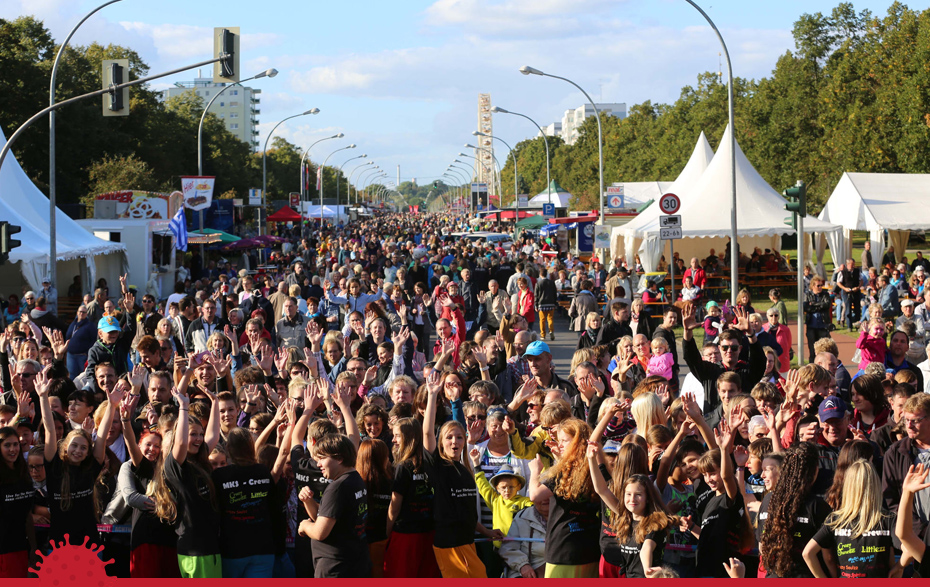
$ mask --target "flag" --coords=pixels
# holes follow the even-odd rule
[[[181,207],[169,223],[169,228],[176,238],[177,241],[176,246],[177,249],[183,251],[187,251],[188,245],[188,241],[185,212],[183,207]]]
[[[323,171],[323,167],[322,165],[317,168],[317,179],[316,188],[318,192],[320,192],[322,188]]]
[[[304,191],[308,193],[310,185],[309,183],[310,169],[309,164],[304,163]]]

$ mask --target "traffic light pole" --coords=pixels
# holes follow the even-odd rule
[[[804,331],[804,288],[803,277],[805,240],[804,239],[804,215],[797,213],[797,228],[798,242],[797,265],[797,283],[798,307],[798,345],[797,355],[799,367],[803,365],[805,340]]]
[[[28,128],[38,120],[55,111],[67,105],[83,100],[96,97],[165,77],[222,61],[226,56],[222,56],[198,63],[116,85],[71,98],[48,106],[31,117],[18,128],[9,138],[0,152],[0,170],[7,155],[11,150],[14,143]],[[50,263],[55,261],[50,259]]]

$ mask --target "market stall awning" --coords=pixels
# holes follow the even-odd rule
[[[239,241],[240,237],[215,229],[200,229],[188,232],[188,236],[189,242],[196,244],[209,244],[219,242],[225,244]],[[195,240],[195,239],[205,238],[208,240]]]
[[[268,217],[266,221],[275,222],[298,222],[302,220],[302,216],[287,205]]]
[[[538,228],[547,224],[548,224],[547,218],[540,216],[531,216],[518,221],[515,226],[518,228]]]
[[[513,219],[515,215],[515,210],[497,210],[495,211],[481,211],[476,214],[481,218],[494,217],[495,219],[498,215],[503,219]],[[527,211],[522,209],[519,212],[519,219],[527,218],[538,214],[538,212]]]
[[[599,214],[594,213],[583,216],[572,217],[551,218],[548,220],[549,224],[568,224],[578,222],[578,223],[595,222],[599,220]]]

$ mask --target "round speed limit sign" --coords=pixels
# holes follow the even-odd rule
[[[669,193],[662,196],[659,201],[660,208],[664,214],[674,214],[678,212],[681,206],[680,198],[675,194]]]

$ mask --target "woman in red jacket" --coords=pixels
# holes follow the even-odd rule
[[[530,331],[532,331],[536,318],[534,293],[529,286],[528,280],[524,277],[520,277],[517,281],[518,287],[518,313],[526,319]]]

